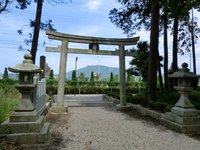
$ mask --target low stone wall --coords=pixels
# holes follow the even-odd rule
[[[132,110],[135,110],[139,113],[145,116],[148,116],[157,120],[160,121],[160,119],[165,115],[163,114],[158,112],[150,109],[149,108],[145,108],[140,105],[137,105],[129,103],[127,104],[130,105]],[[104,101],[108,101],[113,103],[115,104],[119,104],[120,101],[119,100],[114,98],[107,95],[103,95],[102,97]]]
[[[109,96],[105,94],[102,95],[102,100],[105,101],[107,101],[115,104],[119,104],[120,102],[121,101],[117,99]]]

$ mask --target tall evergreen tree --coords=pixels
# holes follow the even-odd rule
[[[169,85],[168,74],[168,21],[169,23],[168,14],[168,1],[164,0],[163,1],[163,13],[161,17],[163,22],[163,39],[164,55],[164,78],[165,86],[165,90],[168,90]]]
[[[159,42],[158,38],[159,34],[159,4],[158,0],[152,0],[151,15],[151,25],[150,42],[150,50],[149,59],[148,76],[147,93],[148,102],[149,101],[156,100],[156,91],[157,79],[158,57],[158,48]]]
[[[110,75],[110,82],[113,82],[114,81],[113,72],[111,72]]]
[[[94,81],[94,72],[91,72],[91,74],[90,81]]]
[[[82,71],[79,76],[79,80],[82,81],[86,81],[85,75]]]
[[[129,72],[133,75],[137,76],[141,76],[143,80],[144,81],[146,82],[147,81],[148,73],[149,56],[149,50],[150,52],[149,45],[146,41],[140,41],[139,43],[138,41],[137,48],[135,49],[130,50],[137,53],[137,57],[133,57],[133,58],[130,62],[131,67],[128,69],[128,73]]]
[[[112,23],[123,30],[125,34],[129,35],[127,36],[132,36],[138,31],[144,27],[145,29],[149,30],[151,25],[149,21],[150,20],[151,8],[151,1],[149,0],[117,0],[121,5],[121,7],[117,9],[117,8],[112,9],[109,14],[109,17]]]
[[[54,77],[54,73],[53,69],[50,70],[49,79],[56,79]]]
[[[76,79],[76,71],[74,69],[72,72],[72,81],[76,81],[77,77]]]
[[[3,79],[8,79],[9,78],[7,66],[4,70]]]
[[[189,11],[193,8],[195,7],[199,7],[200,5],[200,0],[191,0],[193,1],[187,0],[179,0],[175,1],[173,0],[169,0],[168,5],[170,9],[171,13],[171,17],[173,18],[174,25],[173,23],[173,53],[172,68],[172,72],[173,72],[177,71],[178,67],[178,58],[177,53],[179,52],[178,49],[179,48],[178,46],[181,38],[184,41],[186,36],[179,34],[178,34],[180,30],[180,23],[185,24],[185,22],[188,22],[189,15]]]

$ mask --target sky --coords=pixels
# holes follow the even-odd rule
[[[57,31],[69,34],[113,38],[124,38],[128,37],[123,33],[123,31],[110,22],[109,15],[109,11],[115,7],[121,7],[115,0],[75,0],[69,1],[65,4],[58,4],[50,3],[46,0],[44,0],[42,17],[42,21],[45,22],[45,20],[51,19]],[[35,14],[36,6],[34,3],[25,10],[20,10],[15,8],[14,4],[10,5],[7,12],[0,14],[0,49],[1,53],[0,58],[0,72],[2,73],[5,67],[12,67],[22,62],[23,60],[23,56],[27,51],[19,51],[18,48],[21,44],[25,49],[30,49],[30,46],[25,46],[24,40],[32,30],[29,26],[29,20],[32,19],[33,21]],[[77,69],[84,67],[88,65],[103,65],[113,67],[119,67],[119,60],[117,56],[84,55],[82,54],[68,54],[67,67],[67,71],[72,71],[75,67],[75,58],[78,56]],[[60,42],[49,40],[44,31],[41,31],[39,41],[36,64],[39,65],[39,57],[42,55],[46,56],[46,60],[49,66],[53,69],[55,73],[59,73],[60,53],[45,52],[45,46],[50,46],[57,47],[60,43]],[[150,32],[143,30],[137,32],[135,36],[140,36],[140,40],[146,41],[145,40],[149,41]],[[197,57],[197,73],[200,74],[200,42],[196,45]],[[179,56],[179,67],[182,62],[186,62],[190,65],[190,54],[186,54],[185,56]],[[169,37],[169,62],[171,62],[171,53],[172,37]],[[162,35],[160,38],[160,54],[163,55],[162,40]],[[126,68],[128,68],[131,57],[126,57]],[[23,27],[23,36],[18,35],[17,30],[21,29]],[[104,47],[105,49],[109,49],[111,47]],[[195,15],[200,19],[199,14]],[[47,45],[42,45],[44,41]],[[76,45],[70,45],[73,46],[78,46]]]

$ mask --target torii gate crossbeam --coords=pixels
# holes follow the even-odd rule
[[[128,108],[126,100],[126,96],[125,71],[125,56],[136,56],[136,54],[132,52],[125,51],[125,45],[136,45],[138,40],[139,40],[139,37],[129,38],[108,38],[96,37],[84,36],[68,34],[61,33],[48,30],[46,30],[46,34],[47,34],[49,39],[51,39],[58,40],[62,42],[62,45],[57,47],[46,47],[46,51],[49,52],[57,52],[61,53],[60,58],[59,79],[58,84],[58,88],[57,105],[54,110],[56,112],[61,112],[66,110],[64,107],[64,92],[65,84],[66,72],[67,54],[70,53],[85,54],[102,55],[106,55],[119,56],[120,81],[120,105],[116,108],[120,110],[125,110]],[[85,43],[89,44],[89,49],[84,49],[68,48],[68,44],[69,42],[80,43]],[[99,50],[99,44],[110,45],[117,45],[119,50],[111,51],[113,50]]]

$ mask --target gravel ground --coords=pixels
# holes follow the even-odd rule
[[[60,145],[56,147],[57,149],[68,150],[200,150],[200,139],[192,137],[169,130],[163,126],[158,123],[142,117],[138,116],[137,113],[132,112],[131,114],[127,114],[116,111],[115,108],[101,107],[69,107],[69,113],[62,115],[55,115],[51,114],[46,119],[53,123],[51,127],[52,131],[60,133],[62,136],[62,141]]]

